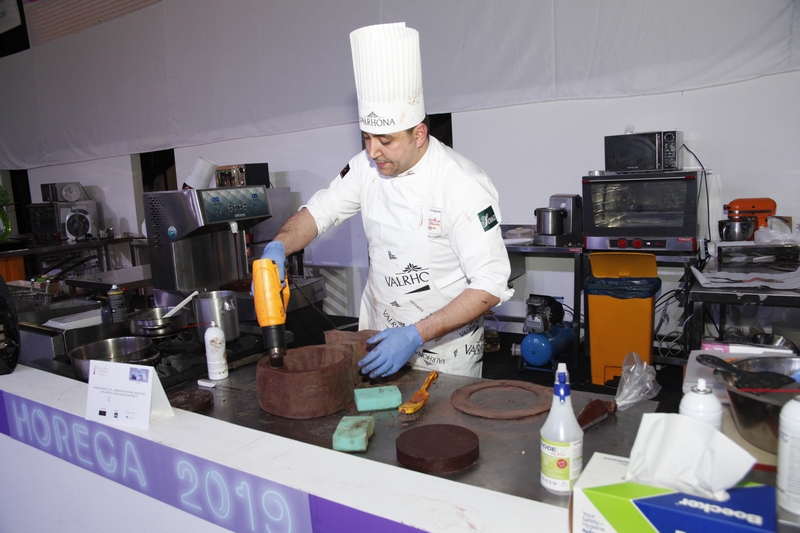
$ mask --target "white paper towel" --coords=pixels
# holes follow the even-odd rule
[[[643,415],[637,436],[631,451],[626,480],[642,484],[669,488],[697,496],[722,501],[728,500],[727,489],[737,484],[750,470],[757,461],[754,457],[722,433],[710,425],[679,414],[652,413]]]

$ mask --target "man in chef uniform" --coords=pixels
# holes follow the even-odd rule
[[[481,378],[483,347],[483,313],[514,295],[508,284],[510,266],[500,229],[500,214],[497,190],[482,169],[429,135],[423,99],[418,32],[402,23],[368,26],[350,33],[358,102],[359,120],[366,149],[352,158],[328,188],[317,192],[298,212],[288,219],[261,256],[283,265],[286,255],[301,250],[320,234],[361,211],[367,240],[370,264],[367,284],[361,300],[359,329],[382,330],[366,342],[376,346],[359,363],[363,373],[375,377],[392,375],[408,362],[417,368]]]

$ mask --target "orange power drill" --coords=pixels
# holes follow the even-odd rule
[[[262,329],[263,339],[272,367],[283,367],[283,359],[286,352],[285,325],[289,294],[288,274],[283,281],[279,279],[279,272],[278,265],[270,259],[260,259],[253,262],[254,304],[259,325]]]

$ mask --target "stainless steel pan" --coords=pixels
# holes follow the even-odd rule
[[[184,308],[180,310],[174,315],[168,318],[163,316],[174,308],[171,306],[168,307],[160,307],[142,310],[129,314],[127,320],[130,333],[135,336],[161,337],[178,333],[183,328],[189,325],[190,319],[190,309]]]
[[[90,364],[91,360],[109,361],[121,363],[152,364],[154,359],[149,352],[153,340],[141,337],[128,336],[107,339],[83,345],[76,348],[68,353],[76,377],[84,381],[88,381]]]

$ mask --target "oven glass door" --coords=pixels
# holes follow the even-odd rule
[[[639,175],[584,177],[584,222],[586,235],[614,237],[697,237],[697,172],[684,172],[677,175],[666,173]]]

